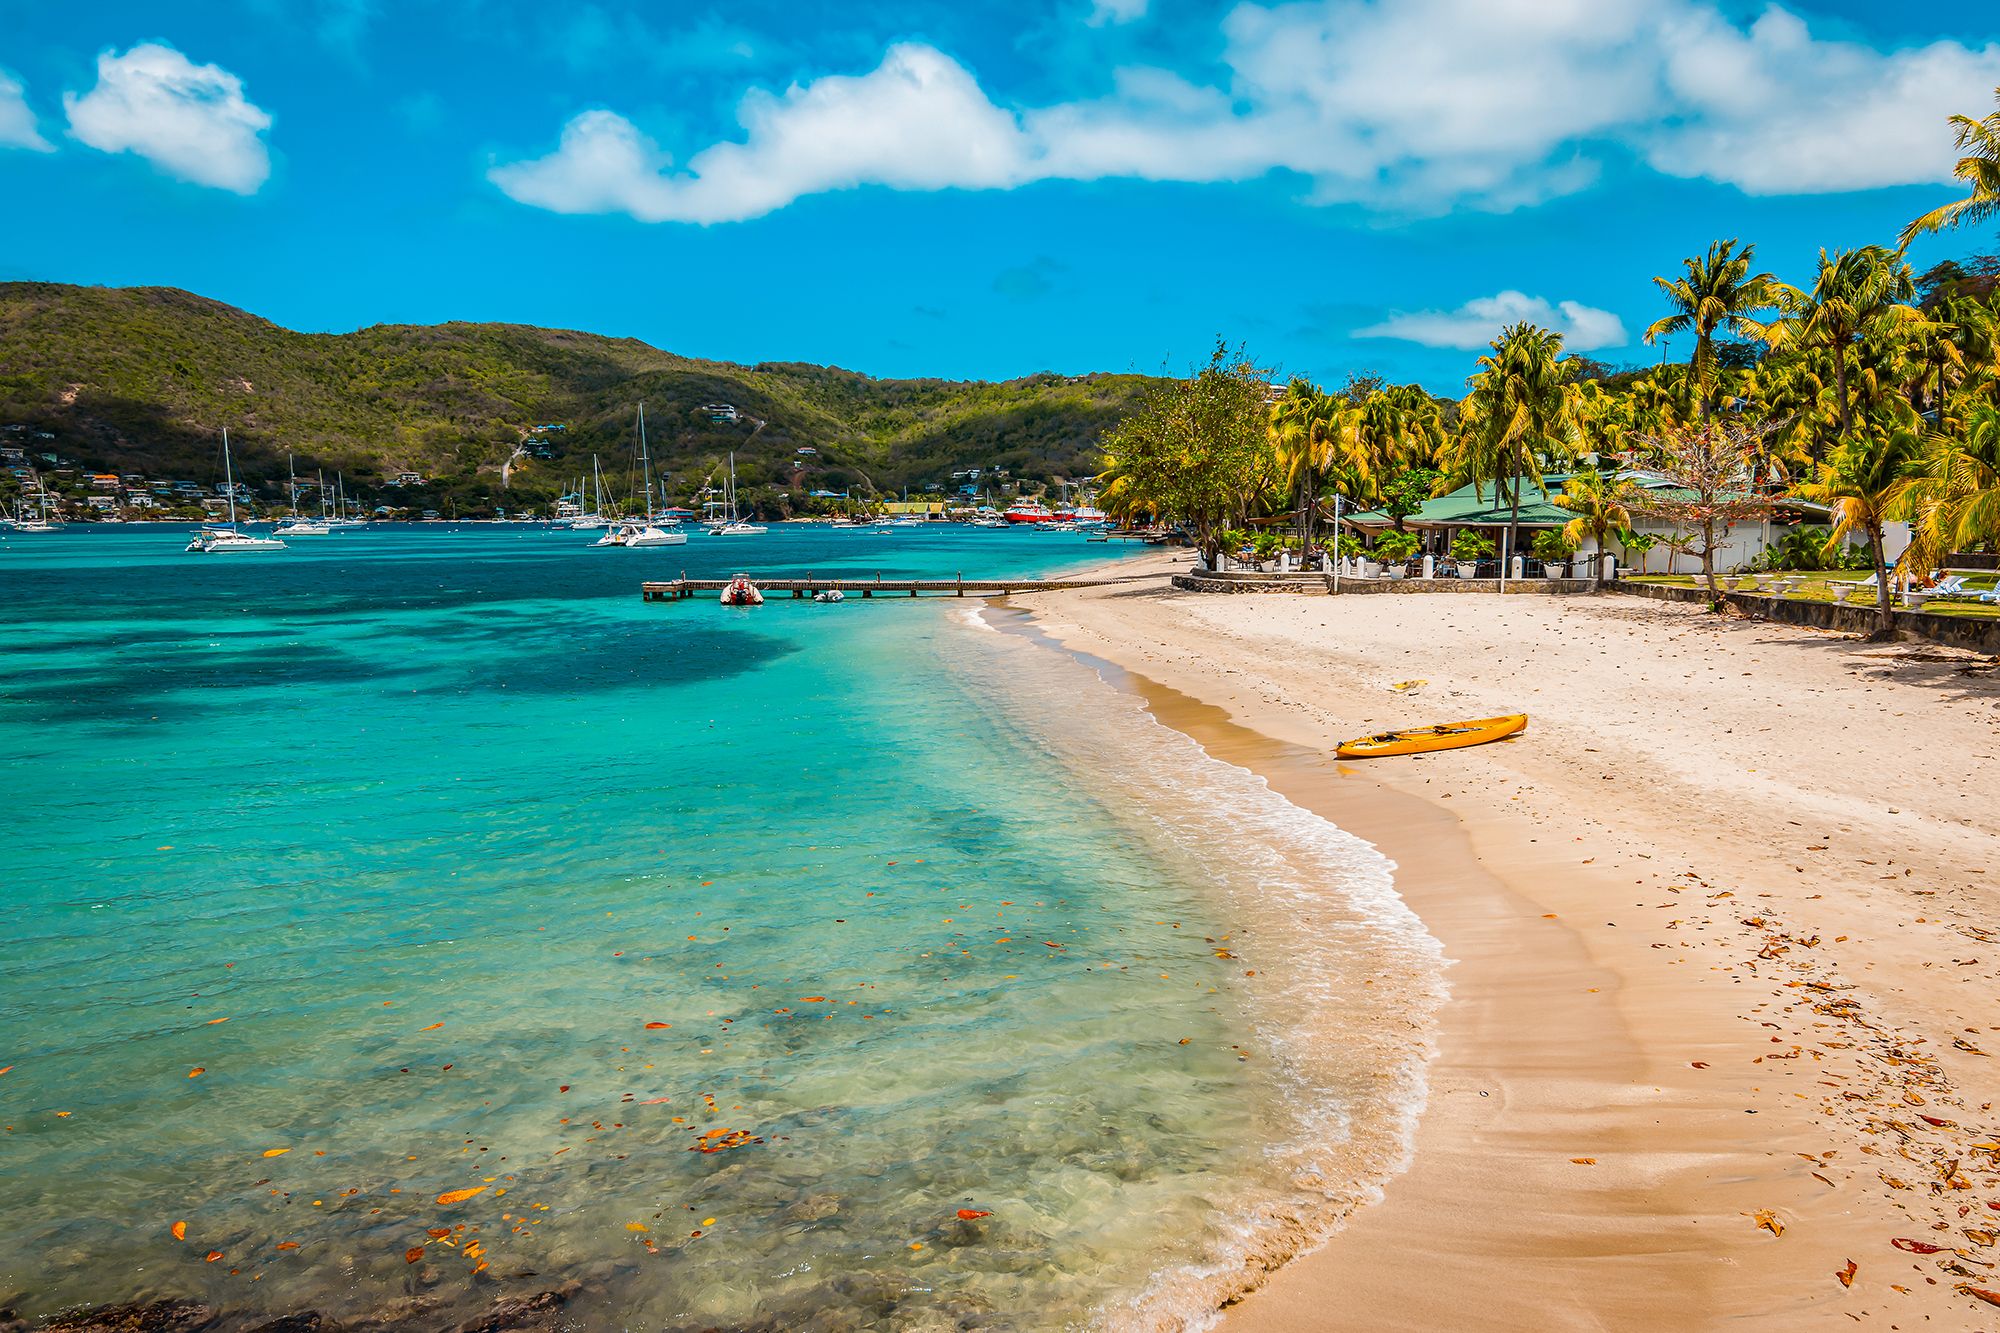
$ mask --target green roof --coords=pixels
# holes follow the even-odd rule
[[[1492,482],[1481,484],[1476,495],[1474,486],[1469,484],[1443,496],[1426,500],[1416,513],[1405,518],[1405,523],[1423,526],[1506,526],[1511,522],[1526,526],[1557,526],[1567,524],[1574,515],[1547,502],[1526,478],[1517,514]],[[1343,516],[1352,522],[1369,525],[1388,525],[1395,520],[1380,510]],[[1562,476],[1545,478],[1552,493],[1559,492]]]

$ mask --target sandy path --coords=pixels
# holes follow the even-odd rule
[[[1225,1321],[1236,1329],[1805,1327],[2000,1328],[2000,1310],[1959,1289],[2000,1290],[2000,1147],[2000,1052],[2000,672],[1967,655],[1913,646],[1884,648],[1786,627],[1714,619],[1681,605],[1620,598],[1189,595],[1153,585],[1023,597],[1051,635],[1158,683],[1160,715],[1396,858],[1400,890],[1457,961],[1413,1168],[1327,1247],[1284,1268]],[[1333,741],[1386,726],[1526,710],[1535,720],[1520,742],[1360,766],[1327,762]],[[1416,699],[1383,688],[1414,676],[1431,682]],[[1928,1256],[1894,1248],[1897,1237],[1945,1247]]]

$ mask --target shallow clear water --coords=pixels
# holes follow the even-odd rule
[[[1258,791],[1058,653],[981,629],[957,599],[773,603],[754,611],[639,601],[640,577],[747,570],[950,574],[1055,570],[1106,552],[1050,533],[788,530],[648,552],[590,551],[584,535],[471,527],[336,533],[270,556],[188,557],[167,529],[85,529],[0,542],[0,809],[6,809],[0,1014],[0,1296],[24,1291],[23,1311],[156,1295],[189,1295],[235,1311],[403,1311],[414,1327],[573,1279],[576,1327],[1020,1327],[1200,1321],[1220,1274],[1292,1216],[1345,1197],[1398,1150],[1397,1120],[1421,1093],[1407,1035],[1388,1042],[1361,975],[1436,966],[1369,849]],[[1261,993],[1232,938],[1300,919],[1284,897],[1325,890],[1305,952],[1287,945]],[[1221,821],[1172,817],[1192,778],[1208,796],[1245,783]]]

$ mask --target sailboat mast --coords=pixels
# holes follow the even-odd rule
[[[234,501],[234,487],[226,425],[223,429],[223,444],[225,467],[225,493],[228,504],[229,521],[232,527],[236,524],[236,511]]]
[[[653,485],[650,470],[650,461],[645,429],[643,400],[638,406],[638,428],[640,437],[642,466],[644,473],[646,512],[646,519],[649,525],[653,522],[654,514]]]

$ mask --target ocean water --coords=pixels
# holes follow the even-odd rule
[[[1312,1243],[1395,1168],[1420,1098],[1428,1014],[1439,993],[1437,950],[1400,904],[1381,856],[1150,719],[1134,697],[968,600],[643,604],[636,583],[660,574],[1044,572],[1099,560],[1107,549],[1047,533],[793,529],[646,552],[590,551],[586,535],[474,526],[344,532],[267,556],[191,557],[171,529],[86,529],[0,540],[0,1067],[0,1300],[33,1315],[80,1303],[188,1296],[244,1322],[302,1309],[441,1329],[509,1297],[565,1288],[567,1326],[590,1329],[1199,1327],[1248,1273]]]

